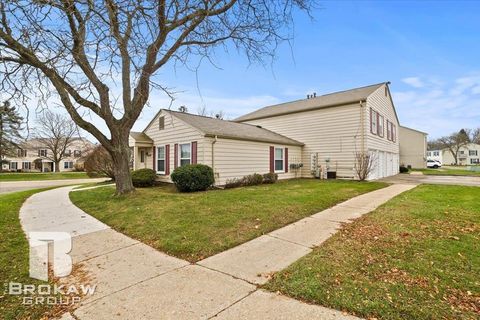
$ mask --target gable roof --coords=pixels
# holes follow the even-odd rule
[[[136,142],[140,142],[153,143],[153,141],[148,135],[143,132],[137,132],[131,131],[130,133],[130,137],[132,137]]]
[[[323,108],[343,105],[365,101],[369,95],[384,85],[388,84],[388,82],[381,83],[353,89],[323,95],[312,98],[299,100],[265,107],[237,118],[233,121],[239,122],[276,116],[313,110]]]
[[[297,141],[271,131],[254,125],[240,123],[203,116],[196,115],[188,113],[174,111],[163,109],[162,111],[170,114],[202,132],[205,136],[243,140],[273,143],[277,144],[302,146],[304,144]]]
[[[428,133],[415,129],[409,127],[403,126],[400,125],[401,128],[413,131],[415,131],[422,134],[427,135],[428,135]]]

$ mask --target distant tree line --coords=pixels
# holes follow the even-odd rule
[[[428,150],[442,150],[447,149],[452,155],[455,161],[455,164],[458,164],[458,154],[461,148],[471,143],[480,144],[480,127],[475,129],[462,129],[459,131],[446,136],[441,137],[437,139],[429,141],[428,144]]]

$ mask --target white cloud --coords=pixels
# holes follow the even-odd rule
[[[402,78],[402,83],[403,82],[415,88],[421,88],[425,86],[425,83],[418,77],[408,77],[403,79]]]
[[[423,87],[409,89],[405,91],[398,91],[392,93],[399,116],[401,124],[406,126],[415,128],[429,133],[430,138],[435,138],[445,135],[463,128],[474,128],[480,126],[480,97],[476,94],[480,93],[480,77],[474,76],[469,76],[447,81],[429,82]]]

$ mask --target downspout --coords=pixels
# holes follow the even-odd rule
[[[215,145],[218,140],[217,134],[216,136],[215,134],[214,139],[212,142],[211,154],[212,160],[212,168],[214,175],[215,179],[216,178],[215,163]]]
[[[365,142],[366,138],[365,123],[366,118],[365,117],[364,101],[360,101],[359,104],[360,104],[361,120],[361,154],[364,154],[365,152]]]

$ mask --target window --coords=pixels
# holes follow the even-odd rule
[[[165,116],[164,118],[163,116],[159,118],[159,130],[164,130],[165,126]]]
[[[25,161],[23,162],[22,163],[22,169],[25,170],[31,170],[31,162],[27,162]]]
[[[80,157],[82,153],[81,150],[74,150],[74,157]]]
[[[461,152],[460,150],[460,154],[463,155],[466,153],[462,150]]]
[[[371,131],[373,134],[377,134],[378,129],[377,126],[377,120],[378,120],[377,116],[377,112],[372,109],[370,109],[370,115],[371,127]]]
[[[73,162],[71,161],[67,161],[65,162],[64,163],[64,169],[72,169],[73,167]]]
[[[384,137],[384,117],[380,115],[377,112],[378,118],[378,123],[377,127],[378,129],[377,133],[380,137]]]
[[[140,152],[140,162],[143,163],[145,162],[145,152],[146,151],[142,150]]]
[[[392,141],[395,142],[396,142],[396,127],[392,122]]]
[[[18,168],[18,163],[16,162],[10,162],[10,170],[17,170]]]
[[[180,162],[180,166],[188,165],[191,164],[191,144],[189,143],[185,144],[181,144],[180,143],[179,148],[180,158],[179,156]]]
[[[274,164],[275,172],[283,172],[284,170],[284,149],[282,148],[275,148],[275,156],[274,160],[275,162]]]
[[[157,172],[160,173],[165,173],[165,146],[161,146],[157,147]]]
[[[47,149],[41,149],[39,150],[38,151],[38,156],[41,157],[46,157],[47,155]]]
[[[478,151],[476,150],[469,150],[469,156],[477,156],[478,155]]]
[[[65,150],[63,155],[66,157],[70,157],[71,155],[71,150]]]
[[[433,154],[433,156],[439,156],[439,151],[434,151]]]
[[[27,155],[27,150],[19,149],[17,151],[17,156],[20,157],[26,157]]]
[[[472,158],[471,160],[470,158],[470,163],[473,164],[480,164],[480,159],[478,158]]]

